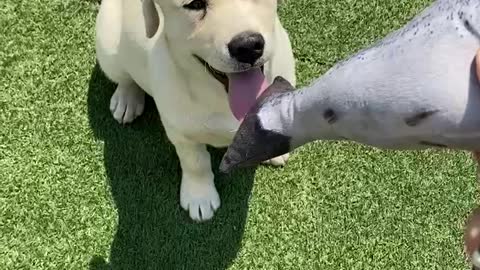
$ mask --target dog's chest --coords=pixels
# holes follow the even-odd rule
[[[230,144],[238,128],[239,124],[231,112],[228,103],[228,98],[223,88],[218,87],[214,84],[206,85],[197,81],[197,84],[189,89],[184,89],[180,88],[156,99],[157,106],[162,116],[162,120],[189,139],[196,142],[211,145],[217,147],[224,147]]]
[[[218,108],[209,107],[204,104],[195,103],[194,105],[192,102],[185,113],[178,112],[177,117],[175,117],[169,121],[177,131],[180,131],[184,136],[193,141],[200,143],[211,145],[215,147],[225,147],[230,144],[239,126],[239,122],[232,116],[230,112],[224,112],[217,110]]]
[[[191,131],[191,136],[197,141],[217,147],[224,147],[230,144],[238,128],[239,124],[233,117],[229,114],[218,112],[209,112],[205,111],[205,112],[199,115],[198,120],[199,125]]]
[[[191,128],[187,128],[188,136],[192,137],[195,141],[219,147],[223,147],[230,144],[239,126],[239,122],[234,117],[229,107],[228,96],[223,86],[212,77],[202,77],[188,82],[189,90],[188,107],[192,109],[189,114],[189,124]]]

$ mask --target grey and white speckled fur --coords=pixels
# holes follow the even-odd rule
[[[304,89],[292,92],[270,90],[260,103],[246,118],[251,120],[243,122],[233,143],[228,150],[223,163],[223,171],[237,166],[252,165],[258,161],[256,155],[262,159],[271,154],[278,154],[315,140],[350,140],[382,148],[397,149],[421,149],[435,147],[469,150],[478,150],[480,146],[480,87],[476,77],[475,56],[480,46],[480,0],[437,0],[403,28],[394,32],[375,45],[354,55],[330,69],[326,74]],[[273,134],[279,139],[289,142],[257,145],[260,136],[269,136]],[[268,149],[287,144],[289,149]],[[270,88],[280,87],[274,84]]]

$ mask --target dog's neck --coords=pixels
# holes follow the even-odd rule
[[[195,60],[189,51],[180,49],[173,44],[172,40],[168,37],[168,33],[165,33],[164,38],[163,38],[170,55],[171,55],[173,61],[177,68],[179,68],[183,71],[187,71],[195,62]],[[189,72],[183,72],[183,74],[187,74]]]

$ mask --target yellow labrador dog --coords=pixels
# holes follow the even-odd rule
[[[282,76],[295,85],[295,66],[289,37],[280,22],[277,13],[277,0],[102,0],[96,26],[96,42],[97,58],[104,73],[118,85],[111,99],[110,108],[114,118],[122,124],[129,123],[143,113],[145,93],[153,97],[168,137],[175,147],[182,169],[180,196],[181,206],[188,211],[192,220],[203,221],[212,218],[216,209],[220,206],[220,199],[215,187],[210,158],[205,146],[224,147],[229,145],[244,115],[260,94],[277,76]],[[287,154],[265,162],[275,165],[283,165],[288,158]]]

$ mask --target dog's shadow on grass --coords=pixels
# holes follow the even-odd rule
[[[168,140],[162,127],[153,101],[148,97],[145,113],[131,125],[123,127],[114,120],[109,110],[109,100],[116,86],[104,76],[97,63],[91,75],[88,96],[89,121],[96,138],[104,142],[104,160],[107,178],[118,213],[118,226],[110,250],[110,255],[108,259],[96,255],[90,262],[91,270],[113,269],[226,269],[235,258],[240,247],[248,208],[248,202],[254,178],[254,170],[247,170],[228,176],[219,174],[216,170],[223,152],[219,150],[211,151],[217,187],[223,204],[212,221],[200,224],[192,222],[185,211],[179,206],[179,191],[181,172],[178,160],[173,146]]]

